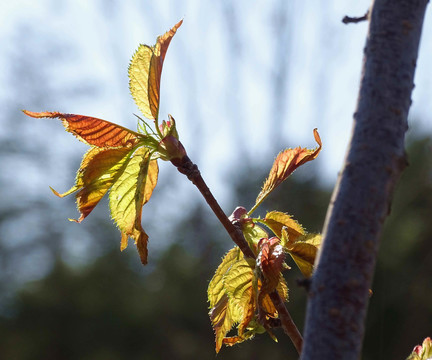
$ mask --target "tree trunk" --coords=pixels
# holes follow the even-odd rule
[[[365,49],[361,83],[352,137],[343,170],[339,177],[329,208],[324,229],[324,242],[318,258],[310,289],[305,328],[304,344],[301,360],[332,359],[355,360],[359,359],[363,340],[365,319],[382,226],[389,211],[394,186],[406,164],[404,144],[408,113],[411,103],[411,95],[419,43],[427,0],[374,0],[369,15],[369,31]]]

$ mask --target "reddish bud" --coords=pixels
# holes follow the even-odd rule
[[[178,139],[172,135],[168,135],[162,139],[159,143],[158,150],[163,160],[182,159],[186,154],[186,150]]]

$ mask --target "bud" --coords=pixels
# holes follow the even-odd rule
[[[172,135],[168,135],[163,138],[159,143],[157,151],[158,151],[160,155],[162,160],[166,160],[168,161],[174,159],[182,159],[186,154],[186,150],[178,139]]]
[[[166,137],[170,135],[176,138],[177,139],[179,139],[178,133],[176,129],[176,126],[174,118],[169,114],[169,120],[167,121],[163,120],[162,124],[159,125],[159,129],[162,135],[162,137]]]

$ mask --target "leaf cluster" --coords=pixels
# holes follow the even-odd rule
[[[62,194],[52,189],[57,196],[62,197],[77,192],[76,199],[80,218],[71,221],[81,222],[94,208],[109,190],[109,205],[112,218],[121,233],[121,251],[127,247],[128,238],[132,238],[136,244],[142,263],[146,265],[148,256],[147,247],[148,237],[141,224],[142,206],[149,201],[158,180],[158,168],[157,159],[170,160],[185,156],[185,150],[179,141],[174,119],[170,115],[168,120],[158,124],[159,110],[160,82],[164,59],[171,40],[182,23],[180,20],[174,27],[158,38],[154,46],[141,45],[133,56],[129,68],[129,86],[131,94],[143,115],[155,123],[155,131],[143,120],[139,117],[138,132],[133,131],[113,123],[93,117],[55,112],[34,112],[23,110],[26,115],[37,118],[58,118],[62,120],[64,127],[81,141],[91,146],[90,150],[84,155],[76,176],[75,185],[69,190]]]
[[[65,128],[90,147],[84,156],[76,175],[75,184],[66,192],[60,193],[52,189],[57,196],[62,197],[75,193],[80,218],[72,221],[80,222],[86,218],[108,191],[111,216],[121,233],[121,250],[126,249],[129,237],[135,241],[143,265],[147,263],[147,247],[148,237],[141,224],[142,206],[149,201],[158,180],[158,160],[170,161],[196,185],[207,199],[209,191],[202,179],[199,186],[197,180],[199,173],[197,167],[189,159],[177,133],[175,121],[170,114],[168,121],[159,122],[160,83],[163,64],[169,44],[183,21],[179,21],[174,27],[158,38],[154,46],[141,45],[133,56],[128,70],[130,92],[143,116],[154,122],[154,129],[144,120],[139,117],[138,130],[134,131],[104,120],[87,116],[52,112],[37,112],[23,111],[26,115],[36,118],[60,118]],[[228,219],[222,214],[228,225],[234,225],[242,234],[238,245],[246,240],[245,247],[233,247],[223,259],[208,287],[208,298],[210,305],[210,317],[216,336],[216,352],[221,349],[222,344],[231,345],[252,338],[255,334],[266,332],[276,340],[271,328],[282,326],[279,311],[271,298],[274,293],[284,302],[288,300],[288,287],[282,275],[282,271],[290,269],[285,262],[286,254],[291,256],[305,277],[311,276],[321,238],[320,234],[308,234],[304,228],[288,214],[276,211],[269,211],[264,218],[253,218],[252,214],[269,195],[300,166],[316,158],[321,151],[322,143],[316,128],[313,133],[318,146],[314,149],[301,148],[287,149],[278,154],[258,196],[253,207],[247,212],[245,208],[238,207]],[[226,334],[237,325],[237,335],[231,337]]]

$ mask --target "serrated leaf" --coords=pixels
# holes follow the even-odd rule
[[[234,247],[226,254],[222,260],[209,284],[207,292],[208,296],[209,305],[210,309],[215,306],[226,292],[224,287],[223,278],[232,265],[243,257],[242,253],[238,247]]]
[[[264,239],[260,240],[259,245],[259,252],[257,258],[256,264],[260,269],[263,276],[262,282],[265,287],[265,291],[268,293],[275,289],[280,279],[280,275],[283,268],[285,258],[285,254],[282,246],[279,239],[277,237],[273,237],[269,239]]]
[[[254,261],[252,260],[248,261],[243,258],[233,264],[223,277],[224,288],[235,311],[232,314],[232,319],[235,323],[239,323],[238,334],[242,337],[244,330],[252,319],[255,312],[255,294],[253,285],[255,280],[254,265]]]
[[[277,211],[271,211],[266,214],[265,218],[259,221],[264,224],[272,230],[277,237],[282,238],[282,228],[285,227],[287,229],[290,241],[294,241],[300,236],[304,235],[305,231],[301,225],[288,214]]]
[[[239,324],[239,340],[243,337],[245,329],[253,317],[255,308],[254,306],[253,283],[254,271],[253,273],[254,261],[250,259],[246,260],[237,246],[229,251],[223,259],[211,281],[208,288],[208,297],[210,304],[210,311],[209,313],[216,336],[216,352],[219,352],[226,335],[235,324]]]
[[[260,291],[260,298],[259,299],[260,305],[267,315],[273,317],[277,317],[278,313],[270,297],[268,292],[264,291]],[[284,302],[288,302],[288,287],[285,278],[280,274],[278,283],[276,287],[277,291],[278,291],[279,295]],[[262,284],[260,284],[260,290],[262,289]]]
[[[209,314],[215,334],[216,352],[219,352],[223,342],[223,339],[235,324],[233,318],[237,318],[236,311],[231,301],[229,304],[229,299],[224,285],[223,278],[232,266],[243,257],[239,247],[235,247],[226,254],[209,284],[207,293],[208,293],[209,306],[210,308]]]
[[[426,337],[428,338],[425,338],[422,344],[423,345],[418,345],[414,347],[413,351],[409,357],[405,360],[430,360],[432,357],[432,341],[430,337]]]
[[[266,332],[266,330],[259,322],[254,319],[252,319],[249,323],[247,329],[247,330],[236,336],[226,337],[223,340],[223,344],[230,346],[240,343],[253,338],[256,334],[261,334],[265,332]]]
[[[141,215],[143,205],[149,200],[157,182],[158,174],[158,168],[156,160],[150,160],[151,152],[145,148],[139,148],[130,158],[127,165],[122,173],[112,187],[110,193],[110,207],[111,215],[122,233],[121,247],[122,251],[127,245],[127,238],[132,238],[135,242],[143,264],[147,264],[147,243],[148,237],[141,225]]]
[[[131,148],[138,143],[139,139],[142,135],[119,125],[103,120],[97,118],[80,115],[70,114],[65,114],[57,112],[32,112],[26,110],[22,111],[27,115],[36,118],[59,118],[62,122],[66,130],[75,135],[80,141],[93,146],[105,148],[117,148],[124,147]]]
[[[143,115],[147,118],[157,120],[158,118],[159,107],[160,85],[161,74],[165,55],[172,38],[182,23],[182,19],[171,29],[163,35],[158,37],[155,45],[151,47],[147,45],[141,45],[133,56],[129,68],[129,85],[131,94]]]
[[[244,236],[252,250],[257,254],[257,245],[260,239],[264,238],[268,238],[268,234],[262,227],[257,224],[253,222],[246,222],[242,223],[242,229]]]
[[[242,308],[242,305],[244,302],[249,300],[250,296],[245,294],[251,289],[254,275],[254,267],[243,258],[235,262],[224,275],[222,280],[227,294],[228,294],[229,298],[235,301],[236,305]],[[235,320],[240,321],[240,318]]]
[[[233,314],[234,309],[232,305],[229,301],[228,297],[226,293],[224,293],[217,303],[213,306],[209,312],[209,314],[215,334],[216,354],[220,351],[224,339],[226,335],[236,323],[233,320]]]
[[[186,155],[186,151],[178,139],[178,135],[173,117],[169,114],[169,121],[164,121],[159,128],[157,120],[159,108],[160,80],[165,55],[172,38],[183,21],[179,21],[171,30],[158,37],[155,46],[141,45],[131,61],[129,72],[131,93],[138,106],[148,118],[155,119],[156,127],[155,131],[140,118],[142,122],[138,127],[142,134],[104,120],[88,116],[53,112],[34,112],[23,110],[26,115],[36,118],[57,118],[62,120],[64,127],[81,141],[93,147],[84,156],[76,177],[75,185],[63,194],[51,189],[57,196],[62,197],[77,192],[77,203],[80,216],[77,222],[81,222],[94,208],[110,188],[110,208],[112,217],[122,233],[121,249],[125,249],[129,237],[135,240],[142,263],[147,263],[147,243],[148,237],[141,225],[142,206],[149,200],[157,181],[158,173],[157,159],[168,160],[182,160]]]
[[[286,249],[291,256],[302,273],[305,277],[309,277],[313,274],[315,260],[319,247],[321,243],[321,234],[308,234],[298,239],[295,243],[289,243],[289,245]]]
[[[318,148],[312,149],[302,148],[298,147],[294,149],[288,149],[279,153],[274,162],[268,177],[265,181],[261,191],[256,200],[254,207],[249,211],[249,215],[257,208],[262,201],[296,169],[303,164],[316,158],[321,150],[322,143],[317,130],[314,128],[314,138],[318,144]]]
[[[93,147],[85,154],[82,161],[76,177],[76,182],[74,186],[65,193],[61,194],[51,188],[54,193],[60,197],[66,196],[78,190],[81,190],[76,194],[77,206],[80,215],[79,219],[73,221],[80,222],[85,219],[104,196],[120,174],[131,151],[129,148],[108,149],[104,149]]]
[[[216,336],[216,352],[219,352],[222,344],[231,345],[250,339],[257,333],[261,333],[266,330],[275,339],[269,328],[265,329],[257,320],[258,302],[266,315],[277,317],[278,314],[271,300],[255,270],[255,261],[252,259],[245,259],[238,248],[238,246],[229,251],[222,261],[217,270],[209,285],[208,292],[208,296],[210,303],[210,311],[209,313]],[[279,272],[276,289],[283,300],[286,301],[288,297],[288,290],[285,280]],[[225,337],[228,333],[237,323],[237,336]]]

